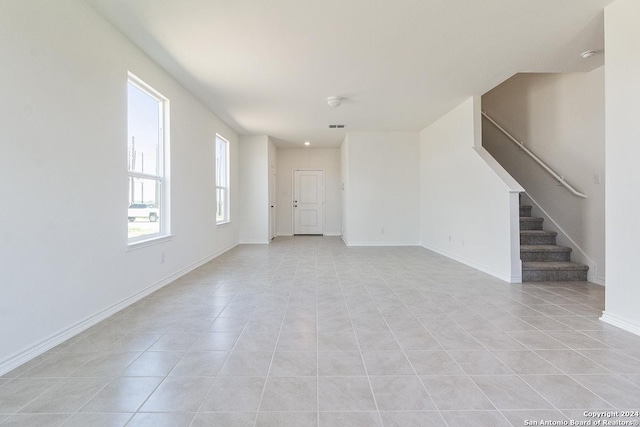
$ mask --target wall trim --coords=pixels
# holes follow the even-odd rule
[[[522,276],[521,271],[519,274],[511,275],[505,274],[492,268],[482,265],[465,258],[422,243],[420,246],[426,249],[444,256],[459,262],[480,271],[495,277],[509,283],[522,283]]]
[[[270,242],[271,241],[261,240],[243,240],[238,243],[240,244],[269,244]]]
[[[325,231],[324,236],[340,236],[343,235],[339,232],[326,232]]]
[[[3,375],[37,357],[49,350],[86,330],[122,310],[137,302],[145,297],[171,283],[181,277],[232,249],[238,245],[237,243],[220,250],[214,253],[141,290],[140,290],[118,302],[50,336],[26,349],[8,357],[7,359],[0,361],[0,375]]]
[[[604,311],[602,317],[601,315],[600,320],[606,323],[617,327],[626,331],[634,334],[640,336],[640,324],[636,322],[608,312]]]

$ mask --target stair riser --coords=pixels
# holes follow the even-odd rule
[[[550,235],[520,235],[520,244],[525,245],[556,245],[556,236]]]
[[[522,280],[525,282],[554,281],[587,281],[587,271],[571,270],[564,271],[560,270],[556,271],[532,270],[523,270],[522,274],[523,274]]]
[[[537,220],[525,219],[521,219],[520,222],[520,230],[542,230],[543,228],[543,223],[542,219]]]
[[[566,262],[570,261],[570,252],[521,252],[520,257],[521,261],[526,262]]]
[[[529,207],[525,207],[521,206],[520,209],[520,216],[523,217],[530,217],[531,215],[531,210],[532,208],[528,206]]]

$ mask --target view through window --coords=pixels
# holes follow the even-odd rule
[[[216,198],[217,202],[216,219],[216,223],[219,224],[229,222],[229,203],[228,166],[229,162],[228,153],[228,141],[216,134]]]
[[[128,221],[128,236],[130,244],[150,237],[166,234],[166,209],[163,203],[165,176],[164,158],[165,150],[165,107],[167,100],[143,82],[131,75],[128,82],[128,180],[129,192]]]

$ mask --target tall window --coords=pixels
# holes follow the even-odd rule
[[[219,224],[229,222],[229,166],[229,145],[228,141],[216,134],[216,198],[217,202],[216,219],[216,223]]]
[[[168,234],[167,208],[166,203],[167,193],[165,160],[168,149],[168,143],[165,132],[168,121],[168,100],[156,91],[136,77],[130,74],[128,81],[127,109],[128,113],[128,173],[129,203],[127,216],[128,220],[128,232],[129,244]]]

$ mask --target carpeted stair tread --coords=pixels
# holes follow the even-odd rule
[[[520,216],[519,220],[520,224],[520,229],[524,231],[525,230],[542,230],[542,227],[544,219],[543,218],[533,217],[530,216],[526,217]]]
[[[522,262],[522,270],[566,270],[587,271],[589,267],[585,265],[577,263],[571,262]]]
[[[520,230],[520,234],[542,235],[552,235],[556,237],[557,233],[553,231],[541,230]]]
[[[571,252],[572,250],[571,248],[562,246],[552,245],[520,245],[521,252]]]

